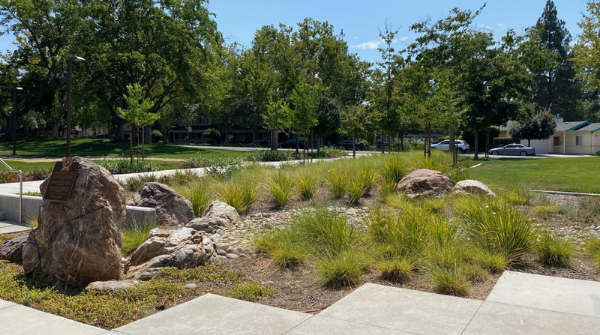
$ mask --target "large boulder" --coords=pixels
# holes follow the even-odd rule
[[[39,210],[38,227],[30,232],[27,243],[23,249],[23,265],[25,273],[40,272],[60,281],[75,284],[86,284],[95,281],[118,280],[122,278],[121,249],[123,240],[122,229],[126,212],[126,194],[120,185],[106,169],[84,158],[73,157],[73,162],[79,163],[79,168],[69,200],[65,202],[56,202],[44,200]],[[47,178],[40,187],[41,193],[45,195],[49,182]]]
[[[416,198],[426,196],[438,196],[451,190],[452,186],[451,180],[440,172],[426,169],[420,169],[412,172],[403,178],[396,186],[396,190],[399,191],[405,192],[409,198]]]
[[[212,233],[223,227],[229,227],[238,223],[241,219],[235,208],[221,201],[213,201],[205,211],[203,217],[192,220],[186,226],[203,232]]]
[[[496,194],[489,189],[485,184],[479,181],[473,180],[461,180],[454,186],[453,193],[464,194],[469,194],[496,197]]]
[[[27,235],[22,235],[15,238],[7,241],[0,245],[0,260],[5,260],[14,263],[22,264],[22,252],[23,248],[27,241],[28,237]]]
[[[217,258],[216,250],[212,239],[191,228],[180,228],[173,231],[167,229],[155,228],[150,231],[149,238],[135,250],[126,266],[127,279],[139,280],[148,280],[152,278],[164,267],[191,268],[201,265],[207,262],[214,262]]]
[[[144,184],[133,198],[130,204],[134,206],[155,208],[157,217],[157,225],[163,225],[176,226],[180,224],[185,224],[194,219],[193,208],[191,202],[179,194],[170,187],[164,184],[154,182],[150,182]]]

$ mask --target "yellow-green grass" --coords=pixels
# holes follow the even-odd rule
[[[525,188],[531,190],[543,190],[590,193],[600,193],[600,157],[577,157],[575,158],[551,158],[529,159],[495,159],[485,162],[481,166],[468,170],[471,178],[481,181],[492,187],[504,187],[508,184],[520,184]]]

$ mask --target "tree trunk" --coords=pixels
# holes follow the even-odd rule
[[[392,136],[388,135],[387,137],[388,147],[388,153],[391,153],[392,150],[391,149]]]
[[[452,155],[453,165],[456,165],[457,163],[456,158],[456,154],[455,135],[454,128],[452,127],[450,127],[449,132],[449,150]]]
[[[306,135],[307,131],[308,130],[304,129],[303,138],[303,160],[305,164],[306,162],[306,148],[307,150],[306,141]]]
[[[528,147],[530,147],[530,143],[531,139],[528,139]]]
[[[145,130],[145,126],[142,126],[142,161],[146,160],[145,159]]]
[[[129,129],[130,133],[130,163],[133,164],[133,126],[130,125]]]
[[[224,144],[228,144],[229,142],[229,132],[227,128],[225,131],[225,137]]]
[[[385,152],[384,136],[383,130],[381,133],[381,153],[384,154]]]
[[[146,126],[145,133],[145,142],[150,144],[151,142],[152,144],[152,126]]]
[[[352,145],[353,159],[357,158],[356,157],[356,150],[355,146],[356,138],[356,134],[357,133],[353,132],[352,143]]]
[[[479,158],[479,154],[478,156],[479,150],[478,146],[479,144],[478,131],[476,130],[474,130],[475,143],[475,147],[474,160],[478,160]]]
[[[314,150],[314,128],[315,127],[311,128],[311,163],[313,162]]]
[[[270,143],[271,151],[277,151],[277,137],[276,139],[277,134],[275,130],[271,129],[273,130],[270,130]]]
[[[400,133],[400,147],[403,152],[404,150],[404,146],[403,135],[403,131],[401,128]]]
[[[126,122],[125,120],[118,118],[116,120],[116,126],[114,139],[119,141],[123,141],[124,139],[125,126]],[[131,133],[131,128],[130,131]]]
[[[486,131],[486,139],[485,154],[484,154],[486,159],[490,158],[489,157],[489,139],[490,131],[489,127]]]
[[[53,124],[52,133],[52,137],[59,137],[59,126],[60,126],[58,121],[54,121]]]

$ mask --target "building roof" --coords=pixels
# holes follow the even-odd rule
[[[578,130],[590,124],[590,122],[586,121],[574,121],[570,122],[561,122],[557,123],[556,130],[554,131],[562,131],[566,132],[571,131]]]
[[[600,131],[600,123],[591,123],[584,127],[576,130],[580,131],[586,131],[595,132]]]

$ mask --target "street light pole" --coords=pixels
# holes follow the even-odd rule
[[[71,121],[72,115],[71,106],[72,84],[72,65],[73,61],[84,61],[85,59],[77,56],[73,56],[68,58],[68,65],[67,88],[67,147],[66,156],[67,158],[71,157]]]
[[[19,91],[23,91],[23,88],[19,87],[15,87],[17,88],[14,88],[13,93],[14,102],[12,114],[13,118],[13,150],[12,157],[17,157],[16,152],[16,139],[17,119],[17,108],[18,104],[17,103],[17,92]]]

